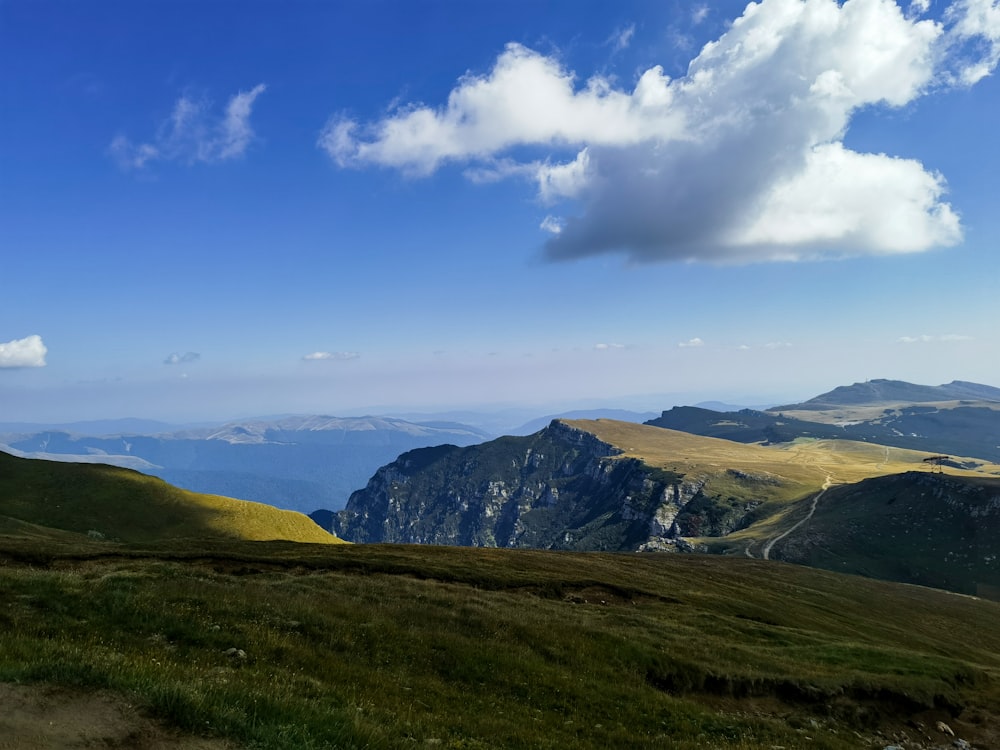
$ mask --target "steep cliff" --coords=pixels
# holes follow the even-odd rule
[[[365,488],[352,494],[346,508],[335,516],[332,530],[343,539],[358,542],[387,542],[587,550],[667,549],[686,544],[681,537],[725,534],[742,525],[759,502],[745,495],[740,498],[715,496],[705,491],[705,479],[661,469],[622,455],[622,451],[588,433],[557,420],[544,429],[527,437],[505,437],[477,446],[461,448],[449,445],[410,451],[376,472]],[[754,484],[756,478],[745,475],[734,480]]]

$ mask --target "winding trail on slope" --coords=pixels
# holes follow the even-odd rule
[[[766,543],[762,550],[762,559],[769,560],[770,552],[775,543],[783,539],[802,525],[811,519],[817,507],[819,501],[832,484],[832,476],[828,474],[821,490],[813,498],[809,512],[805,517],[783,533],[773,538]]]

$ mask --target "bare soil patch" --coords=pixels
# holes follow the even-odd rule
[[[0,683],[0,750],[76,750],[80,749],[163,750],[234,750],[234,745],[221,740],[196,737],[179,733],[146,716],[140,708],[130,704],[121,696],[105,691],[90,691],[41,685],[15,685]]]

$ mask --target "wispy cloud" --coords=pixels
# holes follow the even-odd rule
[[[359,352],[349,352],[345,351],[337,352],[318,351],[304,355],[302,359],[306,361],[347,361],[357,359],[361,356]]]
[[[33,368],[46,366],[47,349],[40,335],[31,335],[21,339],[14,340],[0,344],[0,368]]]
[[[765,344],[765,348],[773,350],[780,349],[792,348],[793,344],[789,342],[775,341],[773,342],[769,342]]]
[[[624,344],[616,343],[599,343],[594,345],[594,349],[600,351],[618,350],[626,348]]]
[[[253,105],[258,96],[266,90],[265,84],[259,84],[247,92],[241,92],[231,97],[222,116],[213,115],[209,102],[183,96],[176,102],[170,116],[162,123],[151,141],[137,143],[122,135],[115,136],[109,147],[108,152],[123,170],[139,170],[156,161],[176,161],[187,164],[202,163],[217,163],[241,157],[255,138],[250,122]]]
[[[199,361],[201,356],[200,353],[192,352],[175,352],[170,354],[165,358],[163,363],[166,365],[190,364]]]
[[[571,259],[605,253],[625,253],[634,261],[698,260],[731,263],[910,253],[957,244],[964,236],[958,215],[946,199],[946,178],[913,159],[852,150],[843,141],[854,113],[873,107],[904,107],[932,92],[971,85],[995,69],[1000,58],[1000,12],[994,0],[955,0],[938,21],[923,17],[928,4],[914,1],[904,7],[891,0],[815,0],[811,3],[765,0],[749,5],[718,39],[702,47],[681,78],[671,79],[659,64],[643,72],[630,90],[599,74],[583,80],[556,58],[512,42],[486,73],[463,75],[441,106],[407,105],[369,123],[335,114],[318,143],[341,167],[387,166],[411,176],[427,175],[449,164],[461,164],[471,179],[531,178],[544,202],[566,202],[566,215],[544,246],[549,259]],[[547,159],[518,165],[511,154],[524,145],[551,151]],[[691,23],[705,22],[707,4],[692,9]]]
[[[683,348],[696,348],[704,346],[704,342],[700,337],[696,337],[686,341],[678,343],[678,347]]]
[[[540,225],[541,229],[552,234],[557,234],[561,232],[563,227],[562,220],[559,219],[548,214],[542,221]]]
[[[628,48],[634,36],[637,27],[632,23],[618,29],[606,40],[606,44],[612,47],[613,52],[618,52]]]
[[[944,335],[903,336],[899,338],[897,342],[905,344],[923,343],[946,342],[962,342],[974,340],[973,336],[956,334],[946,334]]]

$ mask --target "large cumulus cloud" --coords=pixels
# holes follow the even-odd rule
[[[946,199],[946,178],[905,155],[854,152],[843,144],[852,115],[866,106],[903,107],[933,90],[973,84],[994,70],[1000,57],[1000,10],[995,0],[961,0],[931,19],[925,1],[902,7],[891,0],[766,0],[751,4],[720,38],[704,46],[682,78],[670,79],[658,65],[644,71],[629,91],[598,75],[581,83],[554,58],[510,43],[487,74],[463,76],[442,106],[411,105],[370,124],[334,115],[321,135],[320,146],[342,167],[381,165],[421,177],[449,164],[460,164],[474,181],[528,177],[536,183],[539,200],[550,206],[543,226],[552,233],[545,250],[552,260],[623,251],[636,261],[704,259],[716,262],[791,260],[844,255],[910,253],[956,244],[963,237],[959,217]],[[550,150],[548,158],[517,161],[523,146]]]

